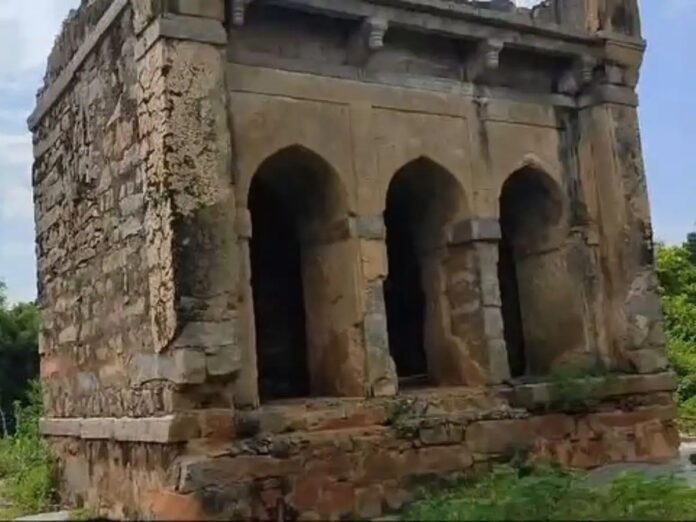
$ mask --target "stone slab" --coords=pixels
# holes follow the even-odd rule
[[[74,516],[71,511],[62,511],[29,515],[14,519],[19,522],[60,522],[65,521],[74,520]]]
[[[598,394],[602,397],[609,397],[674,391],[676,387],[676,376],[672,371],[654,374],[642,375],[631,375],[611,376],[600,389]],[[546,382],[531,384],[519,384],[513,387],[511,394],[511,402],[515,407],[536,408],[549,405],[553,401],[554,384]],[[603,379],[598,378],[589,379],[600,384]]]
[[[194,439],[200,436],[199,412],[187,412],[159,417],[131,418],[76,418],[68,419],[44,418],[40,420],[40,431],[44,436],[77,438],[85,440],[113,440],[125,442],[139,442],[161,444],[173,444]]]

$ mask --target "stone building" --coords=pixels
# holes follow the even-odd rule
[[[40,306],[43,314],[41,350],[46,412],[41,427],[59,459],[65,501],[98,507],[108,515],[153,518],[305,518],[374,517],[404,504],[421,478],[458,476],[519,452],[585,469],[612,462],[671,458],[678,445],[671,394],[675,380],[666,363],[635,95],[644,49],[636,0],[548,0],[529,10],[504,0],[86,0],[68,18],[49,58],[46,79],[29,122],[34,138],[34,181]]]

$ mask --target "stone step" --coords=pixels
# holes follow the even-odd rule
[[[442,417],[450,415],[465,416],[483,411],[490,412],[495,416],[497,412],[504,417],[512,415],[506,401],[495,393],[484,390],[467,388],[421,388],[402,392],[399,396],[369,399],[359,398],[327,399],[323,398],[277,401],[262,405],[259,409],[252,411],[237,411],[238,428],[241,437],[251,437],[258,433],[274,434],[292,432],[310,432],[385,425],[398,412],[405,416],[411,411],[414,417],[424,418],[433,417]]]

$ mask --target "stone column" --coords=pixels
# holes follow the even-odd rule
[[[590,212],[601,217],[598,221],[598,252],[601,271],[600,284],[606,341],[611,350],[610,356],[614,366],[639,373],[653,373],[667,368],[657,279],[655,274],[652,229],[638,122],[637,99],[634,89],[642,59],[644,44],[639,41],[627,41],[624,36],[607,35],[604,82],[593,85],[580,99],[580,157],[581,173],[590,194]]]
[[[363,332],[366,354],[367,376],[369,393],[374,396],[387,396],[396,394],[398,387],[398,381],[395,364],[389,350],[388,328],[383,286],[388,270],[386,243],[386,229],[382,215],[374,216],[357,216],[354,221],[356,234],[359,240],[362,266],[363,320]]]
[[[449,237],[447,259],[445,263],[446,291],[449,308],[452,335],[457,339],[457,354],[453,358],[460,382],[469,386],[500,383],[511,377],[504,338],[500,293],[497,269],[498,259],[498,246],[501,236],[499,223],[496,219],[484,218],[461,221],[452,227]]]
[[[227,118],[225,75],[227,33],[223,25],[225,16],[223,0],[180,0],[165,3],[145,0],[133,3],[135,29],[138,36],[136,52],[138,76],[138,116],[146,193],[145,224],[148,247],[149,281],[151,300],[151,320],[155,337],[156,354],[146,355],[134,362],[137,379],[170,378],[170,368],[176,368],[176,383],[184,385],[201,384],[214,377],[216,384],[216,393],[232,405],[229,384],[240,368],[241,356],[238,349],[236,299],[239,259],[235,229],[235,205],[232,188],[231,141]]]

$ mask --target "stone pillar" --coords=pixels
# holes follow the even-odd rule
[[[258,385],[258,366],[256,346],[256,333],[253,296],[250,244],[253,232],[251,214],[247,208],[237,208],[236,230],[239,241],[238,249],[240,262],[240,267],[237,291],[238,301],[239,333],[238,339],[240,354],[240,370],[235,381],[235,403],[236,407],[257,408],[260,404],[260,395]]]
[[[447,258],[445,262],[445,284],[451,324],[451,331],[456,341],[457,352],[452,358],[452,362],[457,369],[453,377],[469,386],[500,383],[511,377],[504,338],[499,284],[497,271],[498,257],[498,246],[501,236],[499,222],[494,219],[471,219],[454,224],[449,235]]]
[[[359,241],[362,267],[363,319],[363,333],[366,355],[367,377],[370,396],[387,396],[396,394],[398,387],[398,381],[395,364],[389,350],[386,308],[383,287],[387,275],[388,265],[386,246],[386,229],[382,215],[375,216],[359,216],[355,218],[355,231]]]
[[[605,73],[602,83],[594,84],[580,100],[580,155],[581,175],[588,189],[589,213],[598,216],[598,247],[599,263],[602,267],[600,283],[606,341],[611,348],[610,356],[614,366],[629,371],[648,373],[664,370],[667,366],[658,287],[654,264],[654,249],[637,111],[637,99],[634,89],[642,60],[643,44],[625,40],[623,35],[607,34]]]
[[[201,384],[213,377],[218,384],[216,391],[232,407],[228,384],[240,369],[241,357],[238,348],[237,331],[236,290],[240,263],[235,232],[235,207],[231,166],[231,140],[228,126],[225,79],[225,50],[227,41],[223,0],[181,0],[165,3],[145,0],[133,3],[135,29],[138,36],[137,48],[139,137],[146,186],[145,225],[147,239],[152,326],[155,336],[155,354],[145,355],[134,362],[136,372],[143,381],[153,378],[168,378],[167,368],[178,367],[178,384]]]
[[[359,241],[356,237],[355,224],[351,218],[344,218],[332,223],[321,224],[321,231],[313,233],[302,241],[302,272],[305,307],[308,360],[312,394],[320,396],[363,397],[368,393],[369,385],[366,378],[366,358],[360,323],[363,318],[360,295],[360,272],[361,258]]]

